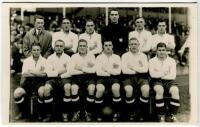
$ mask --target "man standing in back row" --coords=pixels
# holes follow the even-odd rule
[[[27,57],[31,56],[31,45],[34,43],[39,43],[41,46],[41,55],[46,58],[53,53],[53,50],[51,46],[52,41],[52,37],[50,33],[48,31],[44,30],[44,17],[39,15],[35,17],[35,28],[32,29],[28,32],[27,33],[24,37],[23,42],[23,52],[26,58]]]
[[[113,44],[113,49],[114,53],[121,56],[121,55],[127,51],[126,48],[127,50],[128,44],[128,33],[127,29],[123,26],[119,24],[118,19],[119,19],[119,15],[118,11],[113,9],[114,10],[111,10],[109,15],[110,19],[110,23],[104,28],[103,27],[102,34],[102,42],[109,41],[111,41]]]

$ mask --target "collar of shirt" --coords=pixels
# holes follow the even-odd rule
[[[72,33],[71,32],[69,29],[69,33],[65,33],[62,28],[60,32],[64,35],[68,35]]]
[[[41,54],[38,59],[38,61],[41,61],[42,58]],[[32,61],[36,62],[35,61],[33,58],[33,55],[31,55],[31,56]]]
[[[53,53],[54,57],[59,58],[62,58],[64,57],[64,52],[62,53],[60,57],[59,57],[55,54],[57,53],[55,52]]]
[[[37,33],[39,32],[36,28],[34,28],[33,33],[33,35],[38,35]],[[44,33],[44,29],[41,30],[39,36],[40,35]]]

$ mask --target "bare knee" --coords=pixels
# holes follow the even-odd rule
[[[120,85],[117,83],[115,83],[113,84],[111,90],[112,88],[112,92],[114,96],[115,97],[119,97],[120,95]]]
[[[42,98],[44,97],[44,86],[40,86],[42,87],[39,87],[38,92],[39,97]]]
[[[52,87],[50,84],[45,84],[44,87],[44,96],[47,97],[51,95],[51,92],[53,88]]]
[[[14,92],[14,98],[19,98],[26,94],[25,90],[22,88],[21,87],[17,88]]]
[[[150,88],[148,84],[143,85],[140,89],[141,89],[142,96],[145,97],[149,97],[149,94]]]
[[[93,84],[89,84],[88,86],[88,90],[87,88],[89,95],[94,95],[95,89],[95,85]]]
[[[73,84],[71,87],[71,91],[72,95],[77,95],[78,94],[79,86],[77,84]]]
[[[170,88],[169,93],[170,93],[173,99],[180,99],[179,94],[179,90],[177,86],[173,86],[171,87]]]
[[[130,85],[126,85],[124,88],[124,89],[126,93],[126,97],[132,97],[133,93],[133,87]]]
[[[71,84],[67,83],[65,84],[64,85],[64,90],[65,92],[69,92],[71,88]]]
[[[97,92],[99,92],[103,93],[105,90],[105,86],[102,84],[97,84],[96,88],[97,90]]]
[[[164,90],[163,86],[159,85],[155,85],[154,88],[155,93],[156,91],[156,99],[163,99]]]

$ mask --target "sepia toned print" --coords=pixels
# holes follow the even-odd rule
[[[19,4],[5,3],[6,17],[8,32],[9,36],[3,37],[10,42],[5,45],[10,51],[9,57],[7,65],[9,72],[9,86],[6,87],[9,96],[6,103],[7,107],[6,117],[9,123],[24,123],[31,122],[35,123],[56,122],[62,123],[77,122],[116,122],[129,123],[142,122],[169,123],[173,122],[178,123],[194,123],[196,119],[195,117],[196,103],[196,80],[195,61],[197,60],[195,47],[197,43],[196,38],[197,34],[195,30],[197,25],[196,12],[195,4],[159,4],[140,4],[130,3],[130,5],[124,4],[120,6],[116,4],[99,4],[99,6],[92,4],[57,4],[47,3],[47,5],[40,3],[34,3],[31,7],[29,3]]]

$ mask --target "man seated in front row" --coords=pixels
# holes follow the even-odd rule
[[[112,41],[105,41],[103,45],[103,51],[96,59],[96,67],[97,81],[96,90],[95,103],[97,108],[95,109],[100,110],[95,114],[101,114],[102,105],[104,100],[103,99],[103,95],[106,89],[110,90],[111,89],[113,95],[112,96],[112,105],[114,112],[113,117],[113,121],[118,121],[120,117],[120,107],[121,102],[120,87],[118,76],[121,72],[121,63],[120,56],[117,55],[113,53],[113,45]],[[102,120],[101,116],[97,116],[97,120],[100,121]]]
[[[39,94],[37,95],[41,96],[39,88],[43,86],[45,82],[46,72],[45,73],[47,65],[46,59],[41,56],[41,45],[38,43],[33,43],[31,46],[31,56],[25,59],[23,63],[22,70],[22,76],[20,81],[20,85],[14,92],[14,96],[15,102],[18,106],[20,113],[15,119],[17,120],[23,117],[29,117],[30,115],[30,109],[29,104],[30,100],[29,100],[31,95],[34,93]]]
[[[69,78],[70,77],[69,70],[69,66],[70,58],[66,53],[65,55],[64,50],[65,44],[63,40],[56,40],[54,44],[54,54],[50,55],[47,60],[49,67],[47,70],[47,74],[49,78],[49,79],[45,84],[40,90],[40,91],[43,96],[38,99],[38,103],[39,102],[41,106],[43,106],[46,111],[46,118],[42,120],[45,121],[49,121],[51,120],[53,111],[57,112],[58,113],[53,115],[59,116],[59,113],[63,112],[62,113],[63,121],[68,121],[68,117],[70,109],[71,97],[70,91],[71,87],[71,82]],[[44,103],[48,100],[52,100],[48,102],[50,103]]]
[[[141,120],[145,118],[146,114],[148,114],[149,103],[149,91],[150,89],[148,81],[148,73],[147,75],[148,69],[148,63],[147,56],[143,53],[139,51],[139,46],[140,44],[137,38],[130,38],[129,41],[129,51],[123,54],[122,57],[122,71],[124,75],[124,81],[123,81],[125,93],[125,102],[126,106],[124,107],[129,116],[128,120],[133,120],[135,119],[136,111],[139,110]],[[136,103],[135,99],[137,99],[137,95],[139,98],[139,107],[136,107]]]
[[[168,120],[173,121],[177,121],[175,115],[180,105],[179,100],[180,99],[178,86],[176,82],[174,81],[176,77],[176,63],[174,59],[168,56],[167,51],[167,47],[165,43],[158,43],[157,46],[157,52],[156,56],[149,60],[149,72],[152,79],[151,78],[151,82],[153,85],[153,89],[155,92],[155,101],[156,113],[157,111],[159,121],[163,122]],[[167,112],[165,104],[164,99],[165,94],[169,94],[170,96],[170,100],[168,110]],[[167,116],[167,119],[165,119],[165,116]]]
[[[78,43],[78,53],[72,55],[69,68],[70,68],[70,73],[72,76],[72,84],[71,88],[72,106],[73,107],[72,112],[74,113],[71,121],[74,122],[79,120],[80,116],[83,113],[85,116],[87,122],[91,121],[91,110],[93,107],[92,105],[94,101],[93,98],[94,93],[95,89],[95,82],[94,78],[95,70],[95,58],[94,54],[88,53],[88,45],[86,40],[82,39],[80,39]],[[86,109],[86,111],[82,112],[80,112],[84,110]],[[85,100],[86,98],[86,102]]]

